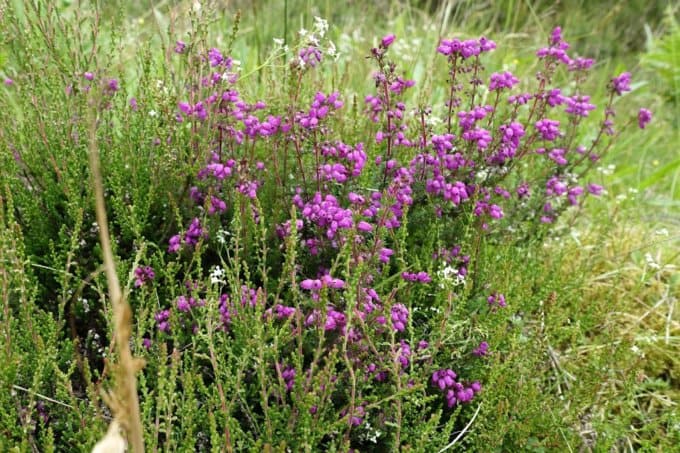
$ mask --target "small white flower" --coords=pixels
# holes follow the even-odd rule
[[[659,270],[661,267],[654,259],[651,254],[649,252],[645,254],[645,259],[647,266],[653,269]]]
[[[339,58],[339,54],[335,45],[332,41],[328,41],[328,49],[326,50],[326,54],[330,57],[336,60]]]
[[[228,231],[221,229],[217,232],[216,236],[219,243],[223,245],[227,243],[226,237],[230,235],[230,233]]]
[[[150,110],[148,113],[150,117],[155,117],[159,114],[154,110]]]
[[[273,38],[274,43],[278,46],[283,46],[284,44],[284,39],[280,38]]]
[[[314,20],[315,21],[314,28],[315,32],[319,34],[320,37],[324,37],[328,29],[328,22],[324,19],[319,17],[315,17]]]
[[[224,281],[225,271],[219,266],[215,266],[211,272],[210,274],[211,284],[223,284],[226,282]]]

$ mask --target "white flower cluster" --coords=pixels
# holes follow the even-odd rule
[[[326,37],[329,27],[328,21],[320,17],[315,17],[313,26],[311,30],[303,28],[298,31],[299,43],[298,50],[313,48],[322,55],[336,61],[339,59],[340,54],[334,42]],[[289,52],[290,48],[282,38],[274,38],[275,50],[285,53]],[[295,60],[301,69],[309,65],[302,55],[297,54]]]
[[[460,286],[465,284],[465,276],[460,275],[457,269],[451,266],[446,266],[436,272],[438,276],[440,281],[439,286],[443,289],[448,286],[449,287],[455,287]]]
[[[224,284],[226,283],[224,279],[225,275],[225,270],[223,269],[219,266],[215,266],[211,271],[210,274],[210,278],[211,284]]]

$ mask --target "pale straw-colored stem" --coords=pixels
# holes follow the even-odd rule
[[[103,183],[101,174],[99,152],[96,135],[97,121],[94,105],[89,128],[89,160],[93,183],[95,198],[96,215],[110,300],[112,305],[114,318],[114,341],[117,349],[119,362],[115,367],[115,387],[106,399],[114,414],[114,420],[124,429],[129,445],[134,453],[140,453],[144,451],[143,435],[136,384],[136,373],[143,367],[143,361],[133,357],[129,342],[132,329],[132,311],[122,292],[116,271],[109,233],[105,205]]]

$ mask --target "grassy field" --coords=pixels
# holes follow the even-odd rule
[[[148,451],[680,451],[680,84],[680,10],[673,2],[501,1],[334,2],[328,1],[94,2],[0,0],[0,203],[0,451],[90,451],[116,419],[131,443],[136,422]],[[599,142],[598,128],[610,99],[617,136],[591,164],[582,163],[584,182],[604,187],[600,196],[584,196],[548,224],[537,222],[544,201],[508,202],[503,219],[478,216],[472,203],[482,201],[479,187],[514,189],[520,181],[548,179],[551,162],[532,150],[524,161],[497,173],[468,148],[478,165],[455,177],[477,188],[468,202],[441,204],[414,171],[408,185],[385,162],[406,170],[436,134],[445,134],[452,61],[436,52],[442,39],[492,38],[498,47],[481,59],[486,75],[510,70],[519,80],[516,92],[532,90],[545,63],[535,55],[560,25],[571,54],[595,58],[589,79],[576,83],[567,69],[556,69],[549,82],[567,93],[587,93],[597,109],[564,137],[566,145]],[[202,102],[217,84],[229,85],[230,120],[200,119]],[[448,405],[435,376],[452,369],[473,398]],[[396,99],[404,103],[403,133],[414,143],[397,149],[393,138],[375,139],[400,117],[383,115]],[[341,204],[325,199],[348,228],[327,225],[311,215],[314,192],[336,196]],[[146,364],[136,375],[139,421],[123,388],[133,371],[122,343]],[[96,211],[96,162],[100,162],[111,245],[101,242],[104,223]],[[347,143],[355,170],[362,150],[366,170],[340,178],[330,171],[346,150],[337,141]],[[492,90],[465,89],[461,110],[495,102]],[[121,336],[123,304],[115,305],[114,270],[132,314],[129,336]],[[612,96],[610,80],[625,71],[633,73],[630,93]],[[377,72],[414,81],[414,87],[383,90]],[[305,125],[318,92],[325,95],[314,108],[327,110],[318,127]],[[372,122],[364,99],[369,93],[387,105]],[[653,112],[653,120],[639,131],[636,118],[640,106]],[[470,273],[453,282],[445,272],[452,264]],[[343,200],[379,194],[384,205]],[[216,177],[228,157],[232,158],[225,182]],[[442,250],[462,247],[443,265]],[[399,226],[384,226],[392,212]],[[376,208],[372,218],[357,208]],[[499,116],[512,110],[497,103]],[[116,265],[105,263],[109,249]],[[508,306],[496,305],[501,292]]]

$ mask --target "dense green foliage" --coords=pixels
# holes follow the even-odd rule
[[[111,417],[101,398],[102,390],[115,384],[108,367],[112,322],[101,261],[87,153],[93,110],[104,172],[108,212],[119,274],[134,310],[134,350],[147,361],[138,381],[147,449],[169,451],[219,450],[229,444],[237,451],[381,450],[438,451],[456,439],[452,449],[471,451],[674,451],[680,443],[679,277],[680,199],[678,44],[677,11],[662,2],[613,2],[606,16],[594,15],[591,2],[499,2],[492,7],[471,2],[397,4],[352,2],[345,8],[294,1],[229,5],[163,2],[155,7],[137,1],[97,7],[66,2],[3,0],[0,7],[0,76],[14,81],[0,86],[0,406],[0,451],[87,451],[102,436]],[[214,146],[214,123],[174,120],[189,91],[199,97],[207,50],[216,46],[240,62],[238,90],[250,104],[262,99],[270,110],[290,115],[307,109],[316,92],[338,92],[346,105],[331,118],[332,137],[353,144],[364,141],[370,166],[383,149],[373,138],[380,127],[364,117],[364,96],[376,90],[369,51],[387,32],[399,35],[389,53],[401,74],[417,83],[402,99],[412,107],[443,104],[448,97],[446,59],[434,54],[441,37],[490,35],[499,49],[483,61],[488,72],[510,70],[524,81],[538,70],[533,50],[544,45],[552,27],[561,23],[577,53],[597,58],[595,77],[585,84],[597,106],[605,106],[610,75],[633,69],[633,93],[614,102],[621,119],[642,104],[655,113],[644,134],[626,134],[610,148],[591,180],[608,188],[603,197],[572,208],[550,229],[517,215],[486,231],[466,207],[439,216],[424,194],[404,213],[402,230],[378,229],[363,246],[346,243],[313,256],[302,245],[294,222],[302,216],[289,203],[303,174],[313,186],[313,152],[300,163],[282,137],[254,143],[238,157],[267,165],[266,181],[254,199],[233,190],[223,217],[209,217],[191,198],[193,184],[210,193],[220,190],[197,178]],[[370,379],[352,360],[372,357],[373,351],[357,351],[334,328],[301,334],[301,307],[347,306],[347,314],[361,303],[365,274],[378,263],[356,261],[357,249],[389,247],[396,253],[374,285],[388,308],[403,302],[411,312],[407,328],[366,333],[376,357],[385,357],[387,382]],[[303,39],[298,29],[313,30],[315,15],[329,19],[328,39],[336,44],[340,56],[304,73],[290,65]],[[483,390],[471,403],[450,408],[430,380],[434,370],[453,368],[466,382],[481,381]],[[472,257],[471,278],[461,287],[450,288],[431,252],[456,244]],[[211,234],[190,251],[168,254],[168,239],[185,230],[195,216]],[[324,266],[348,286],[341,297],[326,287],[313,298],[299,284]],[[206,302],[201,311],[172,311],[169,331],[159,331],[158,313],[190,293]],[[384,190],[385,176],[375,170],[352,183],[354,189]],[[221,293],[254,305],[234,313],[225,328]],[[427,271],[435,281],[429,287],[403,282],[400,273]],[[289,320],[278,320],[265,310],[282,301],[299,311]],[[153,283],[136,286],[139,265],[155,269]],[[491,310],[487,295],[504,292],[509,306]],[[280,241],[273,226],[292,218],[293,231]],[[470,352],[487,340],[490,354],[479,358]],[[402,367],[404,340],[413,350],[411,361]],[[629,28],[646,30],[649,36],[630,40]],[[595,138],[596,125],[578,134],[583,141]],[[120,82],[116,95],[106,95],[110,78]],[[177,39],[188,43],[180,58],[173,50]],[[336,184],[331,190],[345,198],[349,190]],[[416,350],[419,340],[428,340],[431,349]],[[567,74],[557,72],[554,79],[567,84]],[[296,370],[294,382],[283,375]]]

